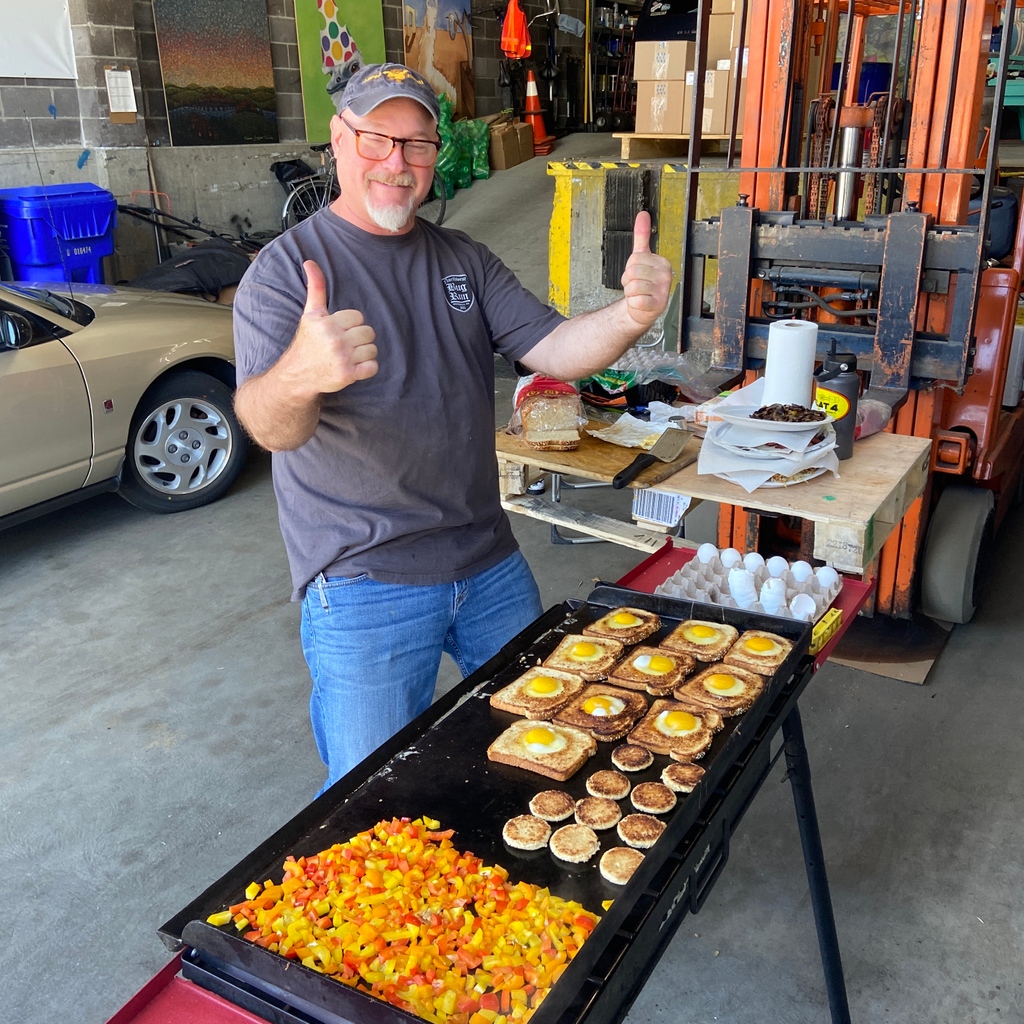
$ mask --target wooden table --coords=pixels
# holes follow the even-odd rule
[[[716,477],[698,475],[696,463],[674,471],[670,465],[647,470],[659,479],[637,478],[636,486],[655,486],[661,491],[735,505],[761,512],[796,516],[815,523],[814,556],[841,571],[862,574],[927,483],[931,443],[930,439],[884,433],[856,442],[853,458],[840,463],[840,478],[827,473],[816,479],[785,488],[760,488],[751,493]],[[528,466],[565,475],[608,481],[636,455],[635,450],[622,449],[586,435],[577,452],[540,452],[525,450],[521,440],[499,432],[495,437],[503,488],[503,505],[506,509],[551,521],[562,510],[546,500],[516,497],[523,492],[516,467]],[[589,524],[609,531],[612,523],[634,535],[639,528],[587,513],[587,518],[603,522],[578,525],[559,518],[561,524],[587,533]],[[653,550],[664,545],[665,536],[651,532],[652,544],[629,544],[641,550]],[[608,534],[605,539],[628,543]]]

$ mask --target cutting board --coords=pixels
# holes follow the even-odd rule
[[[499,458],[574,477],[610,482],[623,469],[627,467],[642,450],[638,448],[626,448],[603,441],[584,432],[578,448],[572,451],[538,451],[525,444],[520,437],[496,431],[496,449]],[[648,488],[666,479],[696,460],[700,450],[699,439],[693,438],[678,458],[668,463],[657,463],[642,471],[630,485],[636,489]],[[587,425],[594,429],[602,429],[606,424],[594,422]]]

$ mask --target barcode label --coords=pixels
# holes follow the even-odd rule
[[[635,490],[633,496],[632,513],[635,517],[670,527],[677,525],[689,507],[691,499],[687,496],[651,489]]]

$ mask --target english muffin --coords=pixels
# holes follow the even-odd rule
[[[617,826],[617,832],[622,841],[633,848],[646,849],[654,845],[665,829],[665,823],[653,816],[645,813],[628,814],[620,820]]]
[[[549,842],[549,849],[556,858],[571,863],[584,863],[593,857],[600,845],[597,835],[589,826],[578,824],[570,824],[561,827],[554,832]]]
[[[575,802],[569,794],[558,790],[546,790],[536,794],[529,802],[529,807],[532,814],[549,822],[556,822],[570,817],[573,813]]]
[[[776,634],[759,630],[746,630],[730,648],[722,660],[728,664],[765,676],[771,676],[779,669],[792,649],[792,642]]]
[[[610,611],[592,624],[584,627],[583,632],[587,636],[609,637],[629,645],[638,643],[655,633],[661,626],[661,620],[655,613],[631,607],[621,607]]]
[[[575,808],[575,819],[578,824],[586,825],[597,831],[609,829],[615,826],[622,816],[619,806],[614,800],[603,797],[588,796],[577,801]]]
[[[725,654],[737,639],[738,630],[731,625],[700,620],[685,620],[662,640],[660,646],[670,651],[689,654],[699,661],[708,663],[717,661]]]
[[[596,797],[602,797],[617,800],[625,798],[629,793],[631,784],[627,778],[619,772],[610,770],[599,770],[589,777],[586,782],[586,787],[589,794]]]
[[[617,885],[625,885],[644,858],[643,854],[638,850],[627,847],[615,847],[605,851],[599,862],[599,868],[602,875],[607,881]]]
[[[554,716],[554,722],[587,731],[596,739],[604,741],[616,740],[624,736],[647,710],[647,699],[636,692],[614,687],[607,683],[595,683],[589,685]]]
[[[537,850],[546,846],[551,835],[551,827],[548,822],[532,815],[519,815],[506,822],[502,832],[503,839],[512,848],[524,850]]]
[[[653,755],[647,748],[634,744],[623,744],[613,749],[611,756],[612,763],[623,772],[635,772],[644,770],[653,763]]]
[[[692,792],[698,782],[705,773],[704,769],[697,765],[690,763],[672,763],[664,768],[661,775],[662,782],[674,792],[687,794]]]
[[[620,641],[610,638],[572,634],[564,637],[552,653],[542,663],[545,668],[551,668],[576,674],[585,680],[600,680],[606,678],[612,668],[621,658],[624,646]]]
[[[724,717],[733,717],[744,713],[764,690],[764,682],[761,676],[731,664],[720,663],[708,667],[687,681],[676,692],[676,696],[698,702],[713,708]]]
[[[676,797],[672,790],[662,782],[646,782],[635,786],[630,796],[631,802],[638,811],[656,815],[665,814],[676,806]]]
[[[542,720],[548,719],[581,691],[585,684],[578,675],[553,669],[544,669],[536,667],[530,669],[511,683],[498,691],[488,699],[493,707],[531,719]]]

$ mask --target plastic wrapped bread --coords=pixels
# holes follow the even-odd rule
[[[579,394],[573,386],[553,378],[535,374],[520,379],[514,394],[514,411],[508,428],[511,433],[520,434],[527,445],[538,450],[573,450],[579,446],[580,430],[584,422]]]

